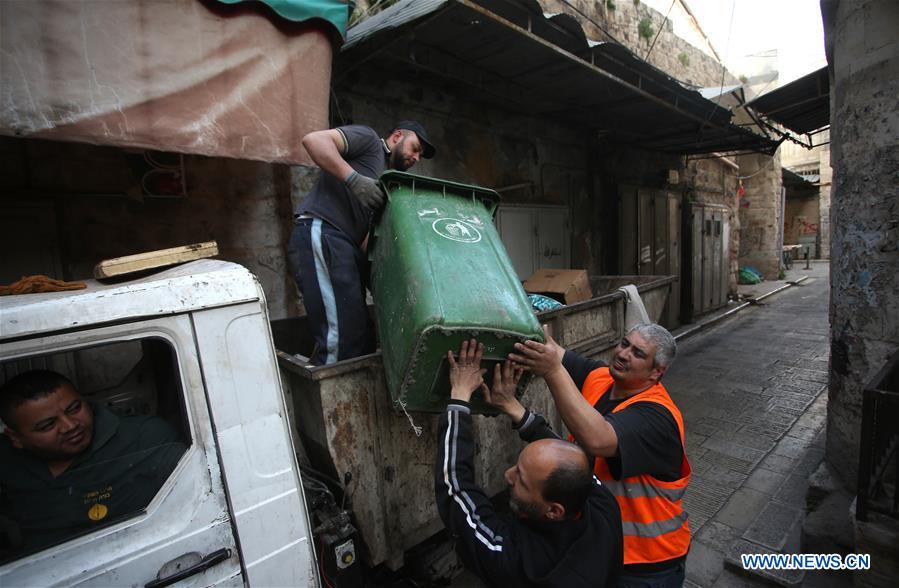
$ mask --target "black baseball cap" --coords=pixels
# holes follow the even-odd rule
[[[415,132],[421,142],[422,148],[422,156],[427,159],[433,158],[436,153],[436,149],[429,141],[424,127],[418,121],[401,121],[395,125],[394,130],[401,129]]]

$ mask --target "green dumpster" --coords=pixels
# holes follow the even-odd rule
[[[410,412],[443,412],[449,397],[447,350],[457,352],[462,341],[474,336],[485,345],[485,378],[490,384],[493,366],[507,357],[515,342],[531,339],[543,340],[543,334],[493,223],[493,217],[500,195],[489,189],[389,170],[380,177],[388,196],[388,204],[375,228],[371,251],[373,296],[387,384],[396,405]],[[478,393],[473,402],[474,412],[493,413],[481,400]],[[519,395],[527,385],[527,377],[519,385]]]

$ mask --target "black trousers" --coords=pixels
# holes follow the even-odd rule
[[[366,306],[365,288],[368,265],[365,255],[359,247],[340,230],[321,219],[303,218],[296,221],[288,249],[288,260],[303,297],[308,319],[316,343],[311,360],[313,364],[322,365],[374,352],[373,327]]]

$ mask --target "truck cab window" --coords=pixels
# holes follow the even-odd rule
[[[175,353],[167,341],[155,338],[136,341],[124,341],[48,355],[16,359],[0,363],[0,418],[4,432],[0,436],[0,561],[7,561],[57,545],[143,512],[166,481],[191,442]]]

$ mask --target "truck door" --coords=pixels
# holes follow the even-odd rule
[[[132,427],[149,425],[177,437],[166,446],[177,449],[168,468],[161,472],[159,489],[150,489],[144,504],[131,504],[126,513],[113,516],[127,486],[105,480],[110,470],[133,471],[134,454],[121,456],[132,461],[122,468],[115,458],[97,465],[97,480],[104,480],[102,487],[72,485],[85,519],[79,522],[80,513],[60,512],[60,517],[73,516],[74,523],[66,535],[48,540],[37,531],[29,531],[17,547],[6,544],[6,552],[0,552],[0,586],[164,586],[178,581],[180,586],[243,586],[244,578],[221,474],[214,432],[207,405],[205,386],[189,315],[182,315],[0,343],[0,384],[37,366],[54,366],[94,407],[94,435],[100,435],[101,422],[115,422],[114,436],[133,433]],[[135,487],[144,488],[149,481]]]
[[[256,586],[317,586],[317,567],[311,540],[312,534],[293,445],[286,404],[282,389],[264,300],[208,309],[194,313],[193,318],[210,407],[235,527],[241,547],[247,583]]]

